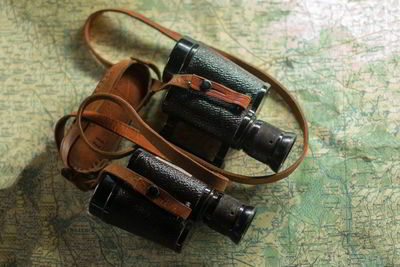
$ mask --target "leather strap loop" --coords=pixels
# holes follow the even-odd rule
[[[202,89],[202,85],[207,79],[197,75],[193,74],[174,74],[168,82],[164,84],[160,83],[158,88],[152,88],[153,92],[157,92],[165,89],[169,86],[173,85],[177,86],[181,88],[190,89],[201,91],[205,94],[224,101],[228,103],[235,104],[245,109],[248,107],[251,101],[251,97],[237,92],[230,89],[221,84],[214,82],[208,81],[211,83],[211,87],[209,89],[205,90]]]
[[[236,174],[222,170],[207,162],[192,155],[191,158],[210,169],[223,175],[233,181],[250,184],[256,184],[273,182],[286,177],[292,173],[300,164],[304,159],[308,149],[308,125],[304,114],[300,106],[296,100],[284,86],[268,74],[234,56],[219,49],[213,48],[216,51],[230,60],[231,60],[262,80],[269,83],[272,87],[283,99],[289,106],[298,122],[303,133],[303,151],[299,158],[288,168],[278,173],[272,175],[251,177]],[[171,39],[178,41],[182,36],[178,33],[170,30],[160,25],[136,12],[124,9],[104,9],[96,12],[89,16],[84,27],[85,29],[85,40],[92,52],[100,62],[111,64],[97,53],[92,46],[90,40],[90,30],[94,19],[101,14],[107,12],[115,12],[125,14],[141,21],[155,29]]]
[[[89,49],[98,61],[108,68],[113,64],[109,61],[103,57],[96,51],[92,45],[91,40],[91,29],[94,22],[96,18],[100,15],[104,13],[109,12],[121,13],[127,15],[144,23],[155,29],[164,35],[168,37],[173,40],[179,40],[182,36],[178,33],[164,27],[155,22],[136,12],[130,10],[124,9],[116,9],[110,8],[112,9],[103,9],[95,12],[90,15],[86,21],[84,27],[84,39]]]
[[[132,129],[132,127],[116,120],[110,120],[107,122],[117,122],[112,124],[97,120],[93,120],[100,125],[135,143],[140,145],[161,157],[170,161],[194,175],[199,179],[213,187],[221,191],[224,191],[229,181],[226,177],[210,170],[203,165],[197,162],[191,158],[191,154],[182,153],[181,149],[170,143],[156,132],[147,124],[143,120],[133,107],[126,101],[122,98],[115,95],[98,93],[100,94],[95,94],[85,99],[80,106],[77,113],[77,123],[80,134],[89,147],[98,153],[108,156],[112,158],[117,158],[125,153],[127,151],[117,152],[110,152],[101,150],[88,142],[82,127],[82,119],[85,107],[96,100],[108,100],[117,104],[125,110],[129,115],[134,125],[136,125],[140,133],[138,134],[136,129]],[[144,142],[143,144],[141,139],[145,139],[161,153],[158,153]],[[129,136],[136,136],[130,140]]]

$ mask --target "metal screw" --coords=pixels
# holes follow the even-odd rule
[[[203,91],[206,91],[212,88],[212,82],[206,79],[204,79],[200,85],[200,89]]]
[[[151,198],[155,198],[159,197],[160,193],[160,192],[158,187],[152,184],[147,187],[146,196],[147,196]]]

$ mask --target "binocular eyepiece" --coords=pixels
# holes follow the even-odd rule
[[[240,147],[250,156],[266,164],[275,172],[279,171],[290,151],[296,139],[296,135],[293,133],[283,131],[265,121],[260,120],[256,120],[256,117],[253,111],[249,111],[247,115],[243,119],[241,127],[238,128],[237,136],[241,136]]]
[[[163,73],[163,79],[165,83],[175,74],[196,74],[212,81],[218,82],[235,91],[253,97],[249,108],[245,110],[240,109],[236,106],[205,95],[200,92],[186,90],[172,85],[163,101],[163,110],[170,115],[194,126],[236,149],[242,149],[250,156],[270,166],[274,172],[278,172],[288,155],[296,139],[296,134],[283,131],[266,122],[257,119],[255,113],[267,92],[270,86],[242,68],[219,54],[212,49],[188,37],[184,37],[177,42],[171,53]]]
[[[176,216],[157,206],[138,193],[128,184],[109,173],[103,174],[89,203],[89,212],[105,222],[116,226],[170,248],[178,252],[182,249],[184,243],[193,228],[195,222],[202,221],[212,229],[230,238],[233,242],[238,243],[242,239],[253,219],[256,211],[254,207],[247,205],[228,195],[213,189],[204,183],[173,164],[155,156],[139,147],[131,157],[128,168],[144,177],[166,191],[178,200],[191,208],[192,212],[187,219]]]

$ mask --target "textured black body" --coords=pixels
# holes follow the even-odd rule
[[[215,81],[222,84],[235,91],[252,96],[253,100],[260,91],[266,90],[270,87],[264,82],[229,60],[215,52],[215,51],[204,45],[200,44],[187,65],[182,67],[181,73],[192,74],[193,73],[206,78],[212,81]]]
[[[193,211],[190,217],[192,219],[198,219],[200,201],[204,193],[211,190],[207,190],[208,186],[201,181],[193,177],[189,174],[179,169],[175,166],[159,158],[144,150],[139,148],[134,152],[128,165],[130,169],[152,181],[168,192],[182,203],[189,204]]]
[[[111,175],[107,174],[102,177],[96,190],[89,204],[89,212],[109,224],[116,226],[136,235],[146,238],[176,251],[179,252],[188,233],[191,225],[190,221],[184,220],[160,208],[135,191],[126,183]]]
[[[223,142],[232,146],[234,137],[243,119],[245,113],[238,109],[237,106],[207,96],[200,92],[195,91],[191,92],[185,89],[174,87],[169,90],[163,102],[163,110],[167,113],[184,121],[208,133]]]

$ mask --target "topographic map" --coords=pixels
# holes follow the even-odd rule
[[[71,0],[0,0],[0,199],[0,266],[400,266],[400,1],[287,0],[283,1],[243,0],[222,1],[184,0],[159,1],[151,0],[128,1],[102,0],[85,1]],[[180,255],[156,244],[106,224],[87,214],[87,207],[91,192],[81,192],[59,174],[62,167],[53,139],[53,128],[58,118],[67,113],[76,110],[83,98],[91,93],[105,71],[91,56],[83,41],[82,27],[87,16],[96,10],[107,7],[122,7],[138,11],[167,27],[230,52],[267,71],[288,87],[302,106],[309,120],[310,134],[310,150],[303,164],[288,178],[272,184],[249,186],[232,183],[227,190],[231,195],[258,208],[258,213],[243,241],[238,246],[205,226],[199,227]],[[174,43],[146,26],[121,15],[110,14],[98,19],[94,30],[96,47],[115,62],[133,55],[154,61],[162,70]],[[272,91],[263,106],[260,117],[284,129],[292,129],[300,135],[287,163],[293,162],[301,151],[302,137],[298,125],[282,100]],[[256,175],[269,172],[265,166],[238,152],[230,151],[225,168],[241,173]],[[158,95],[143,115],[157,127],[161,124],[153,118],[160,112]]]

